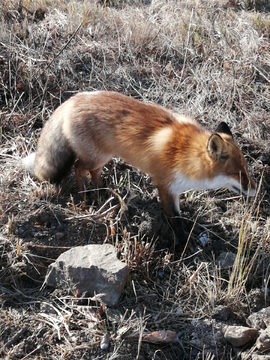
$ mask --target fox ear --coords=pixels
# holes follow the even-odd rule
[[[224,133],[232,137],[233,139],[233,136],[228,125],[226,124],[228,123],[222,122],[218,125],[218,126],[216,130],[217,133]]]
[[[211,135],[208,141],[207,146],[207,150],[210,157],[216,161],[223,162],[227,160],[229,156],[227,150],[228,150],[227,145],[220,135],[216,133]]]

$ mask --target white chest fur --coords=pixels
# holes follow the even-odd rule
[[[170,186],[170,189],[173,194],[179,194],[186,191],[191,190],[202,190],[207,189],[211,190],[221,188],[227,188],[239,194],[244,189],[241,189],[241,185],[236,179],[223,175],[219,175],[211,179],[207,178],[201,179],[193,179],[186,176],[179,172],[175,172],[174,179]]]

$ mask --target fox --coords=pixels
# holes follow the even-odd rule
[[[101,176],[103,166],[116,156],[143,172],[149,174],[158,190],[161,203],[175,236],[175,244],[183,249],[187,241],[180,214],[179,194],[189,190],[194,190],[226,188],[236,193],[252,196],[256,195],[256,184],[249,174],[247,163],[226,122],[221,122],[213,133],[202,127],[196,120],[172,111],[159,105],[143,102],[134,98],[113,91],[95,91],[78,93],[61,104],[53,113],[42,129],[36,152],[31,154],[23,160],[23,164],[38,180],[59,183],[67,174],[73,165],[79,190],[83,191],[86,178],[89,174],[95,188],[103,188]]]

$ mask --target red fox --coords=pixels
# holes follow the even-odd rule
[[[194,120],[172,112],[160,106],[152,104],[145,104],[140,101],[118,93],[105,91],[79,93],[72,97],[57,108],[45,125],[41,133],[36,152],[23,160],[24,166],[29,170],[41,181],[47,180],[59,183],[75,162],[75,173],[79,189],[83,191],[83,182],[88,172],[95,186],[102,187],[101,174],[103,166],[110,161],[113,156],[117,156],[144,172],[152,176],[154,182],[158,189],[162,205],[176,236],[176,241],[181,247],[185,247],[186,239],[180,217],[179,193],[193,189],[206,189],[227,188],[237,193],[248,194],[253,197],[256,193],[254,180],[250,177],[246,161],[227,124],[221,121],[214,134],[203,128]]]

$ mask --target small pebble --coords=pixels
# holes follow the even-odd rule
[[[109,346],[109,337],[107,333],[105,333],[102,338],[100,345],[100,347],[102,350],[106,350]]]
[[[201,244],[203,247],[209,242],[209,238],[208,233],[207,231],[203,231],[205,232],[200,233],[199,238],[199,240]]]
[[[57,239],[60,240],[65,236],[65,233],[63,232],[57,232],[56,235]]]

